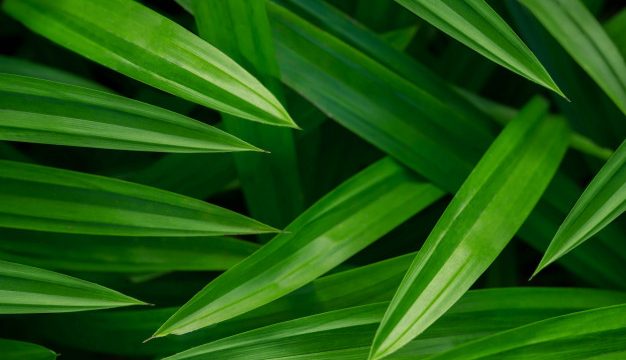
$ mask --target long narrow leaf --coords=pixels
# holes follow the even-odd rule
[[[223,114],[224,127],[230,132],[269,151],[271,155],[261,154],[235,154],[235,161],[245,197],[251,215],[263,222],[278,227],[284,227],[304,210],[304,195],[301,185],[293,131],[289,129],[274,128],[241,121],[227,114]],[[195,16],[199,33],[203,38],[242,65],[253,74],[281,100],[284,100],[278,65],[275,56],[272,35],[267,15],[265,0],[201,0],[194,2]]]
[[[536,0],[522,0],[521,2],[527,7],[578,63],[596,82],[626,115],[626,64],[622,55],[594,17],[587,9],[583,3],[578,0],[554,0],[550,1]]]
[[[560,90],[548,73],[535,56],[515,33],[497,13],[483,0],[469,0],[465,1],[449,0],[395,0],[400,4],[444,32],[496,63],[563,96]]]
[[[244,118],[279,126],[296,126],[278,100],[252,76],[224,54],[172,21],[132,0],[68,0],[58,1],[36,0],[8,0],[2,5],[5,11],[34,31],[90,59],[133,78],[190,101]]]
[[[41,166],[0,160],[0,226],[14,228],[58,232],[103,235],[141,236],[216,236],[221,235],[272,232],[274,229],[237,213],[194,199],[157,189],[110,178]]]
[[[413,177],[407,170],[390,159],[383,159],[358,174],[331,192],[301,215],[280,234],[254,254],[213,281],[186,304],[156,332],[154,336],[164,336],[170,334],[182,334],[229,319],[268,303],[308,283],[336,266],[442,196],[442,191]]]
[[[256,150],[256,148],[218,129],[161,108],[104,92],[52,81],[9,74],[0,74],[0,140],[22,141],[40,143],[75,146],[130,150],[173,152],[212,152]]]
[[[392,301],[373,342],[370,359],[379,359],[395,352],[421,333],[450,308],[487,268],[517,231],[538,201],[557,169],[566,149],[568,133],[564,121],[544,121],[547,104],[539,100],[533,100],[505,129],[476,166],[438,222],[415,259]]]
[[[386,303],[379,303],[330,312],[280,323],[206,344],[167,358],[169,360],[194,359],[254,360],[269,359],[356,359],[366,359],[368,348],[378,323],[384,314]],[[413,341],[402,351],[391,355],[388,359],[416,359],[450,349],[456,345],[500,331],[569,312],[616,304],[623,300],[623,294],[591,290],[573,289],[510,288],[470,291],[428,331]]]
[[[258,250],[258,244],[230,238],[213,237],[158,238],[97,236],[49,233],[6,229],[1,229],[0,234],[0,259],[61,271],[120,272],[130,273],[176,271],[224,271]]]
[[[616,353],[623,353],[626,343],[626,305],[622,304],[589,310],[548,319],[486,337],[431,358],[439,360],[461,359],[465,360],[484,359],[519,359],[521,355],[526,358],[541,359],[595,359],[596,356],[609,355]]]
[[[56,359],[57,355],[55,352],[38,345],[20,341],[5,339],[0,339],[0,353],[4,360],[22,360],[26,359],[31,360],[52,360]]]
[[[144,303],[102,286],[86,281],[50,271],[0,260],[0,314],[48,313],[53,312],[68,312],[101,309],[143,304]]]
[[[569,252],[597,233],[626,211],[626,142],[625,140],[594,178],[571,211],[553,238],[536,271],[535,275],[548,265]]]

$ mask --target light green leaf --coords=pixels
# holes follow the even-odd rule
[[[228,57],[179,25],[133,0],[111,0],[105,1],[71,0],[50,1],[44,0],[6,0],[2,6],[5,11],[35,32],[94,61],[135,79],[187,100],[250,120],[281,126],[296,126],[278,100],[257,80]]]
[[[205,202],[154,188],[110,178],[41,166],[0,160],[0,226],[21,229],[100,235],[145,236],[212,236],[271,232],[275,230],[250,218]]]
[[[626,304],[622,304],[589,310],[556,317],[537,322],[480,339],[433,357],[430,359],[444,360],[461,359],[465,360],[484,359],[521,359],[519,357],[537,359],[594,359],[598,356],[611,358],[617,353],[623,353],[626,342]]]
[[[251,215],[263,222],[278,227],[284,227],[304,210],[304,195],[301,185],[293,131],[289,129],[270,127],[243,121],[223,113],[224,128],[229,132],[261,147],[272,154],[235,154],[235,161],[246,203]],[[266,0],[200,0],[194,2],[196,23],[200,36],[232,58],[253,74],[276,95],[279,100],[284,100],[278,65],[276,60],[271,30],[266,11]]]
[[[139,305],[144,303],[102,286],[86,281],[50,271],[0,260],[0,314],[15,314],[38,313],[67,312],[102,309],[133,305]]]
[[[451,307],[488,267],[517,231],[538,201],[557,169],[566,149],[568,135],[566,124],[562,121],[544,120],[548,104],[536,98],[527,106],[514,121],[510,123],[494,142],[459,190],[422,247],[390,304],[373,343],[370,358],[380,359],[396,351],[420,334]]]
[[[619,216],[626,211],[626,141],[624,141],[591,182],[577,202],[557,232],[544,255],[534,275],[550,264],[566,254],[600,231]]]
[[[576,61],[596,82],[626,115],[626,63],[614,44],[594,17],[579,0],[554,0],[550,1],[538,0],[520,0],[557,40]]]
[[[64,145],[129,150],[176,152],[211,152],[259,150],[253,146],[218,129],[170,111],[161,108],[108,93],[67,84],[34,78],[8,74],[0,74],[0,140],[7,140]]]
[[[281,233],[255,253],[213,281],[183,306],[155,333],[156,337],[172,334],[182,334],[226,320],[268,303],[312,281],[341,263],[410,217],[441,197],[444,192],[429,184],[418,180],[400,165],[387,158],[378,162],[359,173],[338,187],[302,214]]]
[[[468,0],[464,1],[452,0],[395,0],[400,4],[430,23],[442,31],[496,63],[544,87],[564,96],[543,66],[535,56],[501,17],[483,0]]]
[[[368,346],[373,338],[376,327],[383,316],[387,303],[378,303],[329,312],[279,323],[196,347],[167,358],[169,360],[195,359],[228,360],[294,359],[337,360],[346,359],[363,360],[367,359]],[[504,288],[470,291],[427,331],[408,345],[405,349],[390,356],[389,359],[418,359],[450,349],[459,344],[507,329],[555,316],[599,306],[614,305],[624,300],[624,294],[584,289],[532,288]]]
[[[0,352],[3,360],[52,360],[56,359],[57,355],[55,352],[36,344],[13,340],[5,339],[0,339]]]
[[[186,271],[222,271],[231,267],[258,249],[258,245],[237,239],[221,237],[196,237],[170,238],[121,237],[62,234],[4,229],[0,229],[0,259],[61,271],[118,272],[132,273],[143,272]]]

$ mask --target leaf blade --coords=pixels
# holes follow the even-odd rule
[[[53,2],[34,0],[10,0],[3,3],[3,9],[32,30],[90,59],[138,80],[198,104],[230,113],[251,120],[279,126],[295,126],[288,114],[274,96],[252,76],[222,53],[172,21],[133,1],[127,0],[115,0],[104,2],[95,2],[79,0],[68,0]],[[131,19],[126,14],[134,14]]]
[[[422,332],[448,309],[472,284],[491,263],[517,231],[539,199],[555,172],[565,152],[568,135],[565,123],[561,121],[544,121],[543,117],[547,109],[547,103],[534,99],[522,112],[498,137],[474,169],[440,219],[415,259],[392,301],[373,342],[370,359],[380,359],[396,351]],[[543,145],[545,152],[538,150]]]
[[[587,240],[605,227],[623,213],[626,209],[626,141],[624,141],[602,168],[587,187],[557,231],[533,275],[537,275],[541,270]]]
[[[34,313],[67,312],[103,309],[124,306],[146,304],[142,302],[105,287],[86,281],[50,271],[10,262],[0,261],[0,314],[23,314]]]
[[[142,236],[203,236],[271,232],[275,230],[243,215],[191,198],[141,185],[110,178],[36,165],[0,160],[0,226],[21,229],[97,235]]]
[[[560,95],[564,96],[540,62],[522,41],[498,14],[483,0],[460,1],[450,0],[437,1],[421,0],[395,0],[400,4],[441,30],[489,59],[510,70]]]
[[[302,214],[279,235],[254,254],[210,283],[175,314],[154,334],[158,337],[172,334],[183,334],[233,317],[268,303],[304,285],[331,269],[443,195],[440,190],[429,184],[418,181],[397,163],[387,158],[376,163],[345,182]],[[383,214],[378,210],[383,207],[387,209]],[[369,218],[367,225],[362,219]],[[276,258],[281,258],[280,262],[276,263]]]
[[[14,340],[4,339],[0,339],[0,353],[2,353],[5,360],[19,360],[23,359],[40,360],[52,360],[56,359],[57,355],[55,352],[36,344]]]
[[[178,152],[214,152],[259,150],[245,142],[214,127],[209,126],[184,116],[150,105],[108,93],[36,78],[7,74],[0,74],[0,140],[21,141],[39,143],[124,150]]]

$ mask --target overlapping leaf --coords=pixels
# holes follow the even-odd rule
[[[0,140],[22,141],[40,143],[128,150],[175,152],[213,152],[255,150],[256,148],[235,137],[215,128],[178,114],[150,105],[108,93],[57,82],[9,74],[0,74]]]
[[[252,216],[266,223],[280,227],[285,226],[304,210],[304,195],[301,185],[293,132],[289,129],[273,128],[252,123],[243,122],[227,114],[223,114],[224,127],[230,132],[271,152],[271,157],[264,154],[235,154],[235,162],[248,208]],[[278,66],[275,56],[272,35],[266,11],[266,0],[253,0],[207,1],[202,0],[193,2],[196,21],[199,35],[243,66],[254,75],[280,99],[284,99]]]
[[[535,321],[575,311],[620,303],[624,298],[624,294],[592,290],[543,288],[509,288],[470,291],[430,329],[412,342],[403,350],[390,356],[389,359],[408,359],[423,358],[449,349],[474,339]],[[170,360],[189,359],[244,359],[248,360],[273,359],[367,359],[368,347],[387,304],[378,303],[369,305],[348,308],[280,323],[206,344],[166,358]]]
[[[552,1],[534,0],[521,0],[522,4],[526,6],[578,63],[596,82],[626,115],[626,62],[614,44],[594,17],[587,9],[583,3],[578,0],[556,0]]]
[[[107,288],[93,283],[50,271],[37,268],[0,260],[0,314],[12,314],[66,312],[92,310],[142,304],[144,303]]]
[[[31,360],[52,360],[56,359],[57,355],[56,353],[39,345],[20,341],[5,339],[0,339],[0,353],[4,360],[22,360],[26,359]]]
[[[565,358],[574,360],[578,359],[619,358],[624,355],[624,348],[626,344],[626,305],[622,304],[594,309],[548,319],[483,338],[431,358],[441,360],[461,359],[465,360],[484,359],[517,359],[521,357],[537,359],[548,359]]]
[[[444,32],[491,60],[506,68],[559,94],[563,95],[548,73],[535,56],[515,33],[497,13],[483,0],[470,0],[466,1],[448,0],[433,1],[429,0],[395,0],[400,4]]]
[[[170,334],[182,334],[229,319],[268,303],[308,283],[336,266],[442,196],[444,192],[429,184],[418,180],[405,169],[390,159],[383,159],[358,174],[334,190],[302,214],[281,233],[258,251],[213,281],[179,310],[156,332],[155,336],[164,336]]]
[[[557,169],[566,150],[567,129],[564,121],[550,121],[544,119],[547,109],[546,103],[536,99],[527,106],[514,121],[509,124],[476,166],[440,219],[421,249],[390,304],[373,343],[370,359],[379,359],[395,352],[421,333],[450,308],[487,268],[517,231],[538,201]]]
[[[103,235],[146,236],[214,236],[221,235],[272,232],[274,229],[237,213],[194,199],[157,189],[110,178],[41,166],[0,160],[0,226],[14,228],[58,232]]]
[[[226,237],[190,237],[178,238],[156,237],[121,237],[62,234],[3,229],[0,232],[0,259],[61,271],[120,272],[129,273],[175,271],[218,271],[228,269],[258,249],[258,245],[253,243]]]
[[[296,126],[278,100],[256,79],[224,54],[174,22],[132,0],[116,0],[100,1],[78,0],[49,1],[44,0],[10,0],[4,2],[3,9],[32,30],[90,59],[128,76],[190,101],[247,119],[280,126]]]
[[[626,140],[615,152],[588,186],[555,235],[537,269],[535,274],[597,233],[623,213],[626,209]]]

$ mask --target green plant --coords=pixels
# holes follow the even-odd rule
[[[626,357],[626,224],[622,215],[626,207],[626,9],[620,1],[602,0],[178,0],[174,1],[96,0],[3,0],[2,5],[0,77],[0,359],[54,359],[59,352],[67,359],[524,359],[621,359]]]

